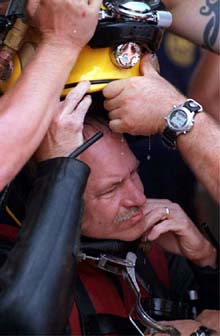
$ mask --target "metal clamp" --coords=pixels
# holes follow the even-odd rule
[[[99,268],[105,271],[119,275],[124,275],[124,271],[125,269],[134,268],[135,265],[129,260],[116,257],[104,254],[102,254],[98,257],[96,257],[90,256],[84,253],[80,252],[78,255],[78,262],[88,260],[95,262],[97,268]]]
[[[126,270],[128,283],[129,283],[135,295],[136,299],[135,308],[134,306],[129,315],[129,318],[132,323],[136,328],[139,333],[143,336],[144,335],[154,335],[158,332],[166,334],[173,336],[180,336],[181,334],[175,327],[168,325],[163,325],[157,322],[149,316],[143,308],[142,304],[141,303],[141,296],[140,289],[137,282],[135,272],[135,267],[131,268],[127,268]],[[143,334],[133,319],[132,316],[133,311],[135,311],[141,323],[147,328],[145,332],[145,334]],[[135,265],[136,261],[137,258],[135,254],[131,252],[128,252],[126,257],[126,261],[127,260],[131,262]]]
[[[141,336],[150,335],[155,335],[159,332],[165,334],[173,336],[181,336],[180,332],[174,327],[169,325],[163,325],[157,322],[149,316],[143,308],[141,301],[141,296],[140,289],[136,279],[135,268],[137,256],[132,252],[128,252],[125,259],[120,258],[104,254],[102,254],[98,257],[90,256],[84,253],[80,252],[78,255],[78,261],[89,260],[95,262],[96,267],[108,272],[123,276],[128,282],[134,293],[136,300],[134,307],[133,306],[129,315],[129,319]],[[141,324],[147,328],[144,334],[137,325],[132,317],[133,312],[136,313]]]

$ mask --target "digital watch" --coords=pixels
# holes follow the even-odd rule
[[[167,124],[165,129],[163,133],[162,134],[162,140],[165,145],[170,148],[175,149],[176,149],[176,143],[177,137],[181,134],[185,134],[191,130],[194,124],[194,119],[196,114],[203,111],[202,107],[199,103],[192,99],[187,99],[186,102],[180,105],[174,107],[165,119]]]

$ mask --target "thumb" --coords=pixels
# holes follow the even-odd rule
[[[39,0],[28,0],[27,2],[26,9],[28,16],[29,19],[33,19],[38,8],[39,4]]]
[[[140,71],[141,75],[145,76],[149,74],[150,73],[155,72],[155,69],[159,74],[160,70],[159,63],[156,55],[154,54],[150,54],[148,53],[143,56],[143,57],[140,64]]]

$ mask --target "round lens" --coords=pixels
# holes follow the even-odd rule
[[[140,46],[138,44],[131,42],[127,42],[129,43],[119,45],[112,51],[111,58],[114,64],[121,68],[123,68],[127,69],[132,67],[136,65],[140,59],[142,54]]]

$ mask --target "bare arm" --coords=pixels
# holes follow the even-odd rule
[[[219,108],[220,104],[220,88],[219,84],[220,72],[220,56],[208,51],[204,50],[200,62],[196,68],[190,83],[188,92],[189,96],[195,99],[201,103],[206,111],[220,124],[220,112]]]
[[[171,27],[171,30],[179,35],[188,39],[197,44],[214,51],[220,54],[220,18],[219,13],[220,1],[218,0],[210,1],[212,0],[198,0],[194,1],[190,0],[162,0],[167,7],[173,14],[173,23]]]
[[[42,35],[42,41],[32,62],[28,65],[15,85],[10,91],[1,98],[0,115],[0,190],[11,180],[36,149],[45,134],[53,115],[59,101],[59,97],[69,73],[79,54],[82,48],[89,40],[92,36],[96,26],[98,11],[101,0],[94,0],[89,3],[85,0],[80,2],[77,0],[70,2],[66,0],[47,0],[39,3],[35,1],[29,0],[29,12],[31,16],[33,24],[38,27]]]
[[[212,328],[216,330],[220,330],[220,311],[218,310],[206,310],[202,311],[197,318],[198,321],[204,325],[210,328]]]
[[[206,113],[201,113],[196,116],[195,124],[191,132],[186,135],[180,135],[178,141],[178,147],[181,152],[183,156],[198,178],[204,185],[212,196],[215,201],[219,203],[220,197],[220,140],[220,128],[210,116]]]
[[[169,324],[177,328],[181,333],[181,335],[190,335],[194,333],[195,333],[196,329],[197,331],[201,325],[201,323],[197,321],[193,320],[176,320],[174,321],[169,321]],[[214,330],[213,330],[211,335],[216,336],[218,335],[218,332]],[[157,336],[164,336],[161,333],[157,333]],[[168,323],[164,321],[163,323],[166,324]]]

